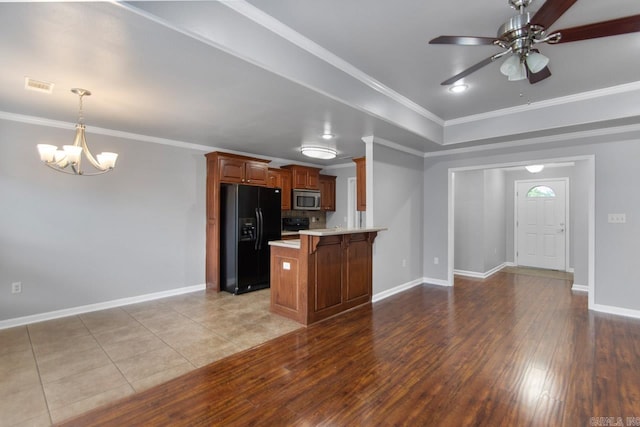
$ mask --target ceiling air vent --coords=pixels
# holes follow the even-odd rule
[[[44,93],[51,94],[53,90],[54,84],[49,82],[41,81],[29,78],[30,77],[25,77],[25,89]]]

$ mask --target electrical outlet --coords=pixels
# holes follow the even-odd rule
[[[13,282],[11,285],[11,290],[12,294],[17,294],[22,292],[22,286],[21,282]]]
[[[626,223],[626,214],[623,213],[619,214],[610,214],[612,213],[608,214],[608,223]]]
[[[438,257],[434,257],[434,264],[437,264],[435,265],[439,264],[439,259]]]

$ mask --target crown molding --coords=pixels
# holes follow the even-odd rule
[[[629,125],[616,127],[574,132],[563,134],[524,139],[490,144],[444,150],[424,153],[423,157],[428,158],[483,151],[508,148],[528,145],[549,143],[576,139],[618,134],[628,132],[640,131],[640,124]]]
[[[259,157],[280,164],[294,163],[321,168],[325,166],[314,163],[301,162],[289,159],[273,157],[218,147],[192,143],[183,141],[164,138],[110,129],[86,125],[86,129],[87,133],[107,136],[137,141],[146,142],[205,152],[222,151],[229,153],[253,157]],[[0,111],[0,120],[4,120],[23,123],[32,125],[71,130],[75,130],[75,123],[61,121],[43,118]]]
[[[336,164],[325,166],[321,169],[326,170],[344,169],[349,168],[355,168],[356,164],[354,162],[350,162],[348,163],[344,163]]]
[[[421,151],[406,147],[396,143],[378,137],[372,136],[369,136],[361,138],[365,143],[373,143],[385,146],[392,149],[399,151],[404,152],[408,154],[420,157],[424,157],[425,153]]]
[[[514,114],[556,106],[608,96],[627,92],[640,90],[640,81],[590,91],[572,95],[534,102],[524,105],[497,110],[487,112],[458,118],[444,121],[444,127],[474,122],[494,118],[504,117],[506,115]]]
[[[87,125],[86,129],[88,133],[96,134],[126,139],[153,143],[208,152],[217,149],[213,147],[181,141],[121,131]],[[75,123],[61,121],[37,117],[4,112],[0,111],[0,119],[24,123],[33,125],[73,130],[75,127]]]
[[[443,119],[401,94],[388,87],[343,59],[294,30],[263,11],[244,0],[221,2],[226,6],[293,44],[333,66],[387,97],[425,118],[438,124],[443,127],[445,123]]]

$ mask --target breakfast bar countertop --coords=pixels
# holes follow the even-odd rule
[[[320,229],[300,230],[299,233],[300,235],[321,236],[329,236],[346,234],[365,233],[383,231],[388,229],[385,227],[380,227],[358,228],[349,228],[335,227],[333,228]]]
[[[267,243],[271,246],[285,247],[286,248],[300,249],[300,239],[289,239],[287,240],[278,240],[270,241]]]
[[[344,228],[336,227],[334,228],[303,230],[294,233],[303,236],[317,236],[321,237],[326,236],[331,236],[348,234],[365,233],[376,232],[386,230],[388,229],[384,227],[356,228]],[[299,249],[300,247],[300,239],[288,239],[286,240],[278,240],[270,241],[268,245],[275,246]],[[282,234],[285,235],[284,231]]]

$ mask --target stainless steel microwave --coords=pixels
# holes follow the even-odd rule
[[[320,192],[315,190],[307,190],[293,189],[292,192],[292,208],[295,210],[320,210]]]

